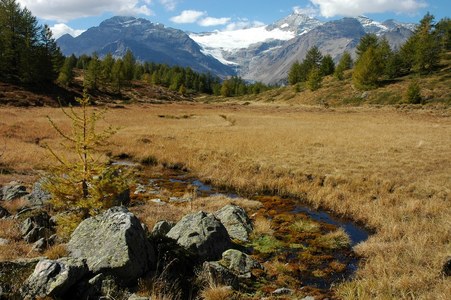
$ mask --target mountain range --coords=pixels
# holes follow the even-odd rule
[[[75,38],[67,34],[56,40],[64,55],[76,55],[97,53],[101,57],[110,52],[116,57],[122,57],[129,48],[138,60],[190,67],[197,72],[209,72],[222,78],[237,75],[248,81],[260,81],[267,84],[282,84],[286,82],[288,70],[296,60],[302,61],[310,47],[317,46],[323,54],[330,54],[337,62],[345,50],[353,55],[360,38],[368,32],[387,39],[392,48],[397,48],[405,42],[415,29],[415,24],[402,23],[394,20],[388,20],[381,23],[362,16],[355,18],[347,18],[326,22],[322,22],[306,15],[294,12],[290,15],[270,25],[232,30],[200,33],[188,33],[140,18],[128,17],[114,17],[104,21],[98,26],[89,29]]]

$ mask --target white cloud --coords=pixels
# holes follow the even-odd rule
[[[381,13],[385,12],[408,13],[413,13],[428,5],[422,0],[375,0],[371,1],[367,0],[309,0],[312,4],[319,8],[321,15],[325,17],[342,16],[356,16],[368,13]]]
[[[298,14],[302,14],[312,17],[318,16],[320,12],[318,8],[312,7],[311,5],[307,5],[309,6],[303,8],[298,6],[293,7],[293,11]]]
[[[198,21],[198,24],[205,27],[212,26],[224,25],[230,22],[231,18],[226,17],[218,18],[210,17],[206,17]]]
[[[51,30],[55,39],[57,39],[63,35],[65,34],[69,34],[74,37],[76,37],[85,31],[86,30],[80,30],[74,29],[63,23],[59,23],[50,27]]]
[[[212,26],[224,25],[230,22],[231,18],[225,17],[219,18],[209,17],[205,11],[188,10],[184,10],[178,15],[169,19],[174,23],[183,24],[196,23],[201,26],[207,27]]]
[[[227,24],[227,25],[225,29],[227,31],[231,31],[241,29],[246,29],[256,27],[264,26],[265,24],[259,21],[251,21],[245,18],[243,19],[239,19],[238,21]]]
[[[193,23],[197,22],[200,18],[206,15],[206,12],[191,10],[183,10],[180,15],[169,18],[172,22],[180,24]]]
[[[51,20],[55,20],[62,22],[82,17],[94,16],[109,12],[116,14],[129,15],[135,15],[140,14],[149,16],[154,14],[149,7],[152,1],[150,0],[86,0],[17,0],[20,4],[27,7],[35,15],[43,19]]]
[[[172,11],[175,9],[179,1],[177,0],[159,0],[159,1],[167,10]]]

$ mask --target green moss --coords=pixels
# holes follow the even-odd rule
[[[275,253],[283,247],[283,243],[272,236],[268,235],[264,235],[259,237],[257,237],[254,241],[253,240],[251,245],[254,249],[254,250],[264,254],[270,254]]]

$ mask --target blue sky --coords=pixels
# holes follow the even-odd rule
[[[428,10],[438,19],[451,16],[451,7],[450,0],[301,0],[239,0],[138,0],[18,0],[19,3],[28,7],[41,23],[49,24],[52,28],[56,37],[66,33],[76,35],[90,27],[96,26],[102,21],[114,15],[131,15],[147,18],[153,22],[188,31],[198,32],[230,29],[268,24],[286,16],[296,10],[301,11],[322,20],[330,20],[348,16],[365,15],[377,21],[383,21],[391,18],[405,22],[417,23]]]

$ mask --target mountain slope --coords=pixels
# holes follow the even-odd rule
[[[264,51],[260,53],[256,53],[248,63],[245,68],[241,68],[239,73],[244,79],[259,81],[269,84],[281,83],[285,83],[287,78],[288,72],[292,64],[296,61],[302,61],[310,48],[316,45],[323,54],[329,54],[337,62],[345,50],[354,56],[356,47],[362,36],[368,33],[373,33],[382,38],[386,38],[392,48],[399,48],[407,39],[412,34],[411,30],[401,24],[390,21],[383,23],[379,23],[363,17],[357,18],[345,18],[335,21],[331,21],[315,27],[306,33],[301,34],[290,40],[282,43],[268,51]]]
[[[101,57],[110,52],[117,57],[122,57],[129,48],[132,51],[137,59],[143,61],[149,61],[171,65],[179,65],[185,67],[190,67],[194,70],[200,72],[208,72],[223,77],[234,74],[233,69],[221,63],[213,57],[203,54],[199,45],[195,42],[183,31],[171,28],[167,28],[162,25],[153,23],[144,19],[139,19],[132,17],[114,17],[104,21],[97,27],[92,27],[78,37],[74,38],[68,35],[61,36],[57,41],[64,55],[69,55],[73,54],[78,55],[96,53]]]
[[[343,52],[347,51],[354,55],[356,45],[364,34],[371,33],[387,39],[392,48],[399,48],[407,39],[411,35],[415,25],[402,23],[390,20],[381,23],[362,16],[355,18],[346,18],[325,23],[298,12],[294,12],[288,16],[275,22],[271,25],[227,31],[217,31],[212,33],[190,34],[191,38],[201,45],[203,52],[215,57],[223,63],[234,67],[239,75],[245,80],[254,81],[261,81],[267,84],[285,83],[289,69],[296,60],[302,60],[309,48],[317,45],[324,54],[330,54],[337,63]]]
[[[272,51],[255,58],[250,62],[249,69],[249,73],[242,75],[246,79],[252,79],[266,83],[284,83],[287,77],[288,72],[291,66],[295,61],[304,59],[306,54],[311,47],[317,46],[323,54],[330,54],[335,60],[345,51],[353,52],[360,39],[365,33],[363,26],[355,19],[351,18],[345,18],[340,20],[329,22],[317,27],[309,32],[299,36],[287,42],[281,47]]]

